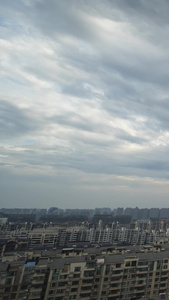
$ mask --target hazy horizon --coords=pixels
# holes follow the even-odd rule
[[[169,53],[168,29],[169,25],[169,2],[165,0],[136,1],[126,0],[122,1],[114,0],[81,1],[77,0],[18,0],[14,1],[2,0],[0,4],[0,118],[0,207],[34,207],[39,208],[56,206],[61,208],[124,207],[168,207],[169,191]]]

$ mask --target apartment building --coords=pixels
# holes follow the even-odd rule
[[[139,299],[143,297],[147,298],[161,294],[168,294],[169,290],[168,285],[169,265],[168,254],[160,253],[140,253],[136,256],[116,255],[110,255],[95,257],[80,257],[75,259],[71,258],[60,259],[56,260],[50,268],[50,273],[46,291],[45,300],[64,300],[75,299],[98,300],[96,299],[105,300],[132,299]]]
[[[45,282],[47,271],[47,264],[44,260],[43,263],[29,262],[25,263],[20,261],[15,261],[10,263],[9,262],[1,263],[0,266],[0,300],[24,299],[44,299],[44,292],[46,284]]]
[[[121,299],[134,300],[143,298],[156,297],[169,294],[169,248],[164,249],[159,246],[154,247],[146,246],[141,248],[137,247],[123,248],[99,248],[77,249],[67,249],[52,251],[38,251],[26,253],[22,257],[20,253],[13,253],[13,260],[12,260],[12,252],[9,260],[8,254],[0,264],[0,300],[24,299],[35,300],[69,300],[73,299],[78,300],[119,300]]]
[[[134,245],[154,244],[160,240],[165,241],[169,236],[169,229],[164,229],[161,224],[161,229],[157,230],[153,229],[153,224],[150,222],[146,223],[146,230],[145,227],[145,222],[141,222],[137,221],[137,222],[131,224],[125,227],[117,223],[115,224],[113,223],[108,226],[103,226],[101,222],[96,226],[83,225],[75,226],[63,226],[55,224],[40,223],[40,224],[27,223],[11,224],[0,224],[0,244],[4,242],[5,239],[10,240],[10,239],[15,240],[26,240],[32,250],[35,245],[50,247],[52,248],[57,247],[67,247],[71,242],[76,244],[76,242],[87,242],[100,244],[109,243],[117,243],[117,242]]]

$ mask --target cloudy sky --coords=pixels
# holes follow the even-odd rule
[[[0,0],[0,207],[44,207],[57,206],[63,208],[125,207],[169,207],[169,6],[168,0],[127,0],[121,1],[115,0]]]

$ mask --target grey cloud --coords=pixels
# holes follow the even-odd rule
[[[7,138],[25,134],[26,133],[32,131],[34,128],[33,121],[28,117],[24,111],[18,108],[10,103],[1,100],[0,103],[0,130],[1,138]]]
[[[145,138],[141,137],[134,136],[123,133],[120,133],[122,134],[117,135],[118,138],[123,140],[128,141],[134,144],[142,144],[146,142],[147,140]]]
[[[78,129],[78,130],[91,131],[89,132],[94,131],[94,128],[91,126],[93,125],[86,122],[88,121],[84,119],[86,118],[81,118],[76,114],[72,114],[69,116],[55,116],[51,118],[51,122],[52,121],[64,126],[74,127]]]
[[[0,76],[5,84],[4,92],[11,101],[0,101],[0,133],[3,140],[8,141],[5,148],[1,149],[1,168],[6,171],[3,183],[7,182],[9,173],[10,179],[15,178],[16,188],[12,186],[12,191],[18,189],[21,176],[24,187],[21,192],[22,197],[35,181],[37,185],[32,188],[37,196],[39,188],[46,182],[47,190],[52,190],[51,196],[54,202],[54,193],[64,194],[59,185],[72,186],[72,195],[82,183],[79,178],[78,184],[71,176],[66,176],[66,171],[96,176],[95,185],[100,186],[97,177],[101,174],[120,176],[138,176],[140,180],[144,177],[168,179],[169,158],[168,153],[168,140],[169,90],[168,23],[169,2],[165,1],[126,0],[122,2],[115,0],[83,1],[51,0],[31,1],[23,0],[13,1],[5,0],[0,3],[3,22],[2,38],[10,42],[5,46],[1,61],[2,72]],[[17,101],[30,101],[27,109],[21,109],[17,107]],[[22,76],[25,84],[19,90],[17,83],[22,82]],[[35,48],[42,44],[42,51],[37,52]],[[27,135],[34,141],[30,145],[27,139]],[[56,176],[55,172],[63,172],[63,176]],[[12,83],[8,89],[9,77]],[[18,143],[21,149],[15,148]],[[3,188],[3,196],[7,197]],[[9,148],[9,142],[14,145]],[[55,173],[50,175],[50,169]],[[55,190],[55,180],[58,185]],[[15,44],[15,51],[11,50]],[[4,178],[2,171],[0,177]]]

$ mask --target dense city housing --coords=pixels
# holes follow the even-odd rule
[[[131,217],[127,219],[117,215],[111,215],[109,211],[101,210],[91,217],[84,220],[71,216],[71,210],[61,221],[47,222],[40,220],[39,216],[55,217],[57,209],[52,208],[48,211],[33,210],[38,221],[28,221],[33,211],[19,211],[15,217],[16,211],[1,211],[0,224],[0,300],[24,299],[35,300],[69,300],[73,299],[80,300],[117,300],[124,299],[128,300],[147,299],[168,299],[169,291],[169,218],[154,218],[142,220]],[[18,216],[21,217],[18,223]]]

